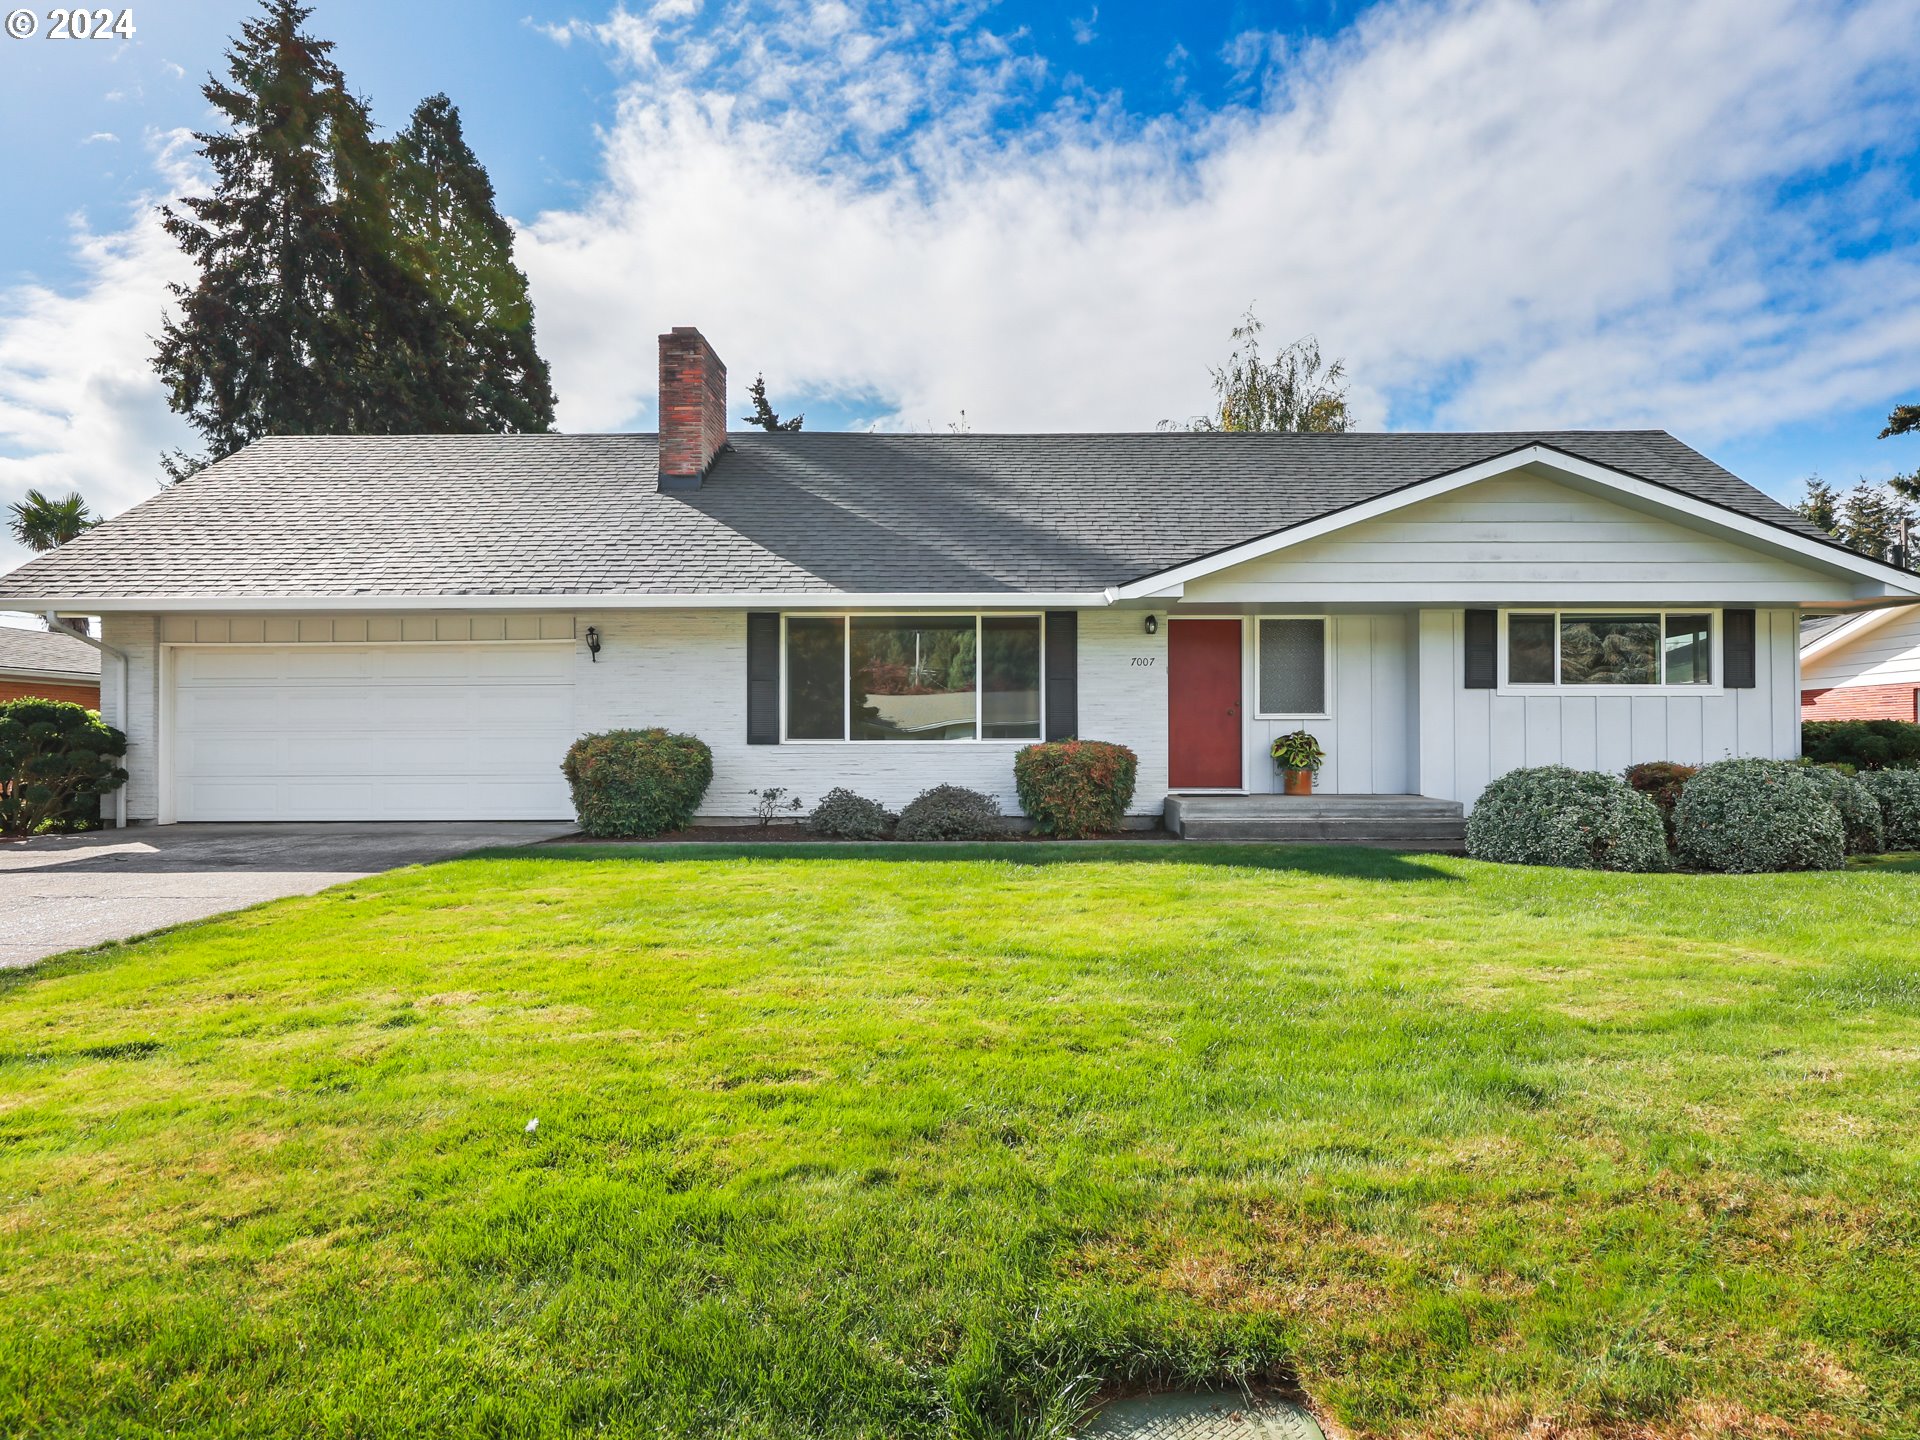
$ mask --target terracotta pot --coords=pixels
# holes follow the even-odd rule
[[[1284,793],[1290,795],[1311,795],[1313,791],[1314,772],[1305,770],[1287,769],[1283,771]]]

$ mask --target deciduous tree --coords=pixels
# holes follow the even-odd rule
[[[1195,417],[1184,426],[1163,420],[1162,429],[1183,428],[1199,431],[1338,433],[1351,429],[1344,360],[1325,360],[1316,338],[1310,334],[1294,341],[1269,360],[1261,355],[1260,338],[1265,326],[1250,308],[1230,334],[1234,345],[1225,367],[1209,371],[1217,401],[1212,415]]]

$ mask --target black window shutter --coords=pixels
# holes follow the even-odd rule
[[[1728,609],[1723,612],[1723,658],[1726,687],[1744,689],[1756,688],[1756,612],[1752,609]]]
[[[1492,689],[1497,685],[1497,612],[1490,609],[1469,609],[1465,612],[1464,651],[1464,689]]]
[[[1050,741],[1076,738],[1078,733],[1077,698],[1077,611],[1046,612],[1045,619],[1045,739]]]
[[[747,614],[747,743],[751,745],[778,744],[780,739],[780,707],[779,686],[780,664],[780,618],[777,613],[755,612]]]

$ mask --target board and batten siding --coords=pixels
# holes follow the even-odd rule
[[[1187,583],[1184,608],[1221,604],[1406,604],[1410,605],[1609,604],[1787,605],[1852,597],[1857,581],[1728,540],[1523,471],[1480,482]]]
[[[1320,792],[1348,794],[1394,794],[1409,793],[1417,677],[1412,662],[1413,613],[1329,615],[1326,641],[1331,648],[1330,720],[1258,717],[1257,617],[1246,627],[1244,690],[1249,706],[1244,776],[1247,790],[1268,794],[1281,789],[1270,755],[1271,743],[1281,734],[1305,728],[1319,740],[1328,757],[1314,784]]]
[[[1909,684],[1920,685],[1920,606],[1872,627],[1856,639],[1809,659],[1804,665],[1803,684],[1806,689]]]
[[[1732,756],[1791,759],[1799,755],[1798,621],[1792,609],[1761,609],[1756,612],[1756,685],[1707,695],[1517,695],[1464,687],[1464,610],[1421,610],[1418,619],[1418,689],[1420,697],[1417,788],[1421,794],[1473,803],[1492,778],[1511,769],[1554,764],[1618,774],[1631,764],[1663,760],[1695,765]]]

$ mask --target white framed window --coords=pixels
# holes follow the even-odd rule
[[[1260,616],[1255,618],[1255,718],[1331,719],[1332,651],[1329,619],[1324,616]]]
[[[782,738],[787,742],[992,741],[1031,743],[1044,738],[1044,615],[1037,613],[791,614],[782,616],[781,657]]]
[[[1500,611],[1499,648],[1499,689],[1524,693],[1571,691],[1594,693],[1717,693],[1721,686],[1721,618],[1719,610],[1700,607],[1668,608],[1592,607],[1575,610],[1517,609]]]

